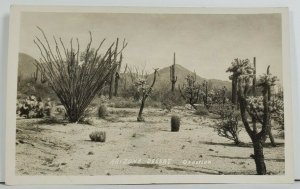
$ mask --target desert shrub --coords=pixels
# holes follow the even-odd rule
[[[183,106],[185,104],[185,100],[182,97],[179,91],[175,90],[175,91],[170,93],[170,92],[165,93],[161,98],[161,100],[160,98],[161,104],[163,109],[167,109],[169,112],[173,107],[178,106]]]
[[[80,120],[79,122],[83,124],[90,125],[94,125],[94,122],[92,118],[85,117],[81,119]]]
[[[23,78],[18,84],[18,98],[25,98],[28,96],[35,95],[33,96],[41,97],[42,99],[46,98],[50,98],[56,101],[58,100],[57,96],[56,95],[53,91],[48,85],[48,84],[36,82],[31,78]]]
[[[180,120],[179,116],[177,116],[173,115],[171,118],[171,131],[174,132],[178,132],[180,127]]]
[[[111,99],[109,104],[108,105],[109,107],[120,108],[135,108],[139,107],[139,102],[134,100],[135,99],[130,98],[116,97]]]
[[[93,132],[89,135],[89,136],[92,141],[99,142],[105,142],[106,140],[106,132],[102,131],[95,131]]]
[[[110,107],[119,108],[136,108],[140,107],[140,103],[132,98],[127,98],[117,97],[119,98],[114,98],[112,99],[110,104],[109,105]],[[161,107],[161,103],[157,101],[155,101],[151,99],[150,98],[147,104],[145,104],[145,108],[146,107],[160,108]]]
[[[139,107],[139,106],[138,102],[136,102],[129,100],[122,100],[120,101],[116,101],[113,106],[113,107],[118,108],[134,108]]]
[[[98,111],[98,116],[99,118],[103,118],[108,115],[107,107],[103,104],[99,106]]]
[[[148,104],[145,104],[145,107],[160,108],[162,107],[162,104],[158,101],[154,101],[150,98],[148,101]]]
[[[233,140],[236,145],[240,144],[239,135],[240,129],[238,126],[239,115],[238,112],[234,111],[231,111],[229,114],[225,115],[217,125],[216,130],[219,136],[224,137],[230,140]]]
[[[205,116],[209,115],[209,111],[204,107],[198,106],[195,112],[196,115]]]

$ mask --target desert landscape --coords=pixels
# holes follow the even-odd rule
[[[16,113],[16,167],[15,171],[17,175],[108,175],[256,175],[285,175],[285,153],[284,96],[282,79],[281,18],[278,14],[264,15],[213,15],[139,14],[124,14],[42,13],[24,13],[21,25],[21,43],[19,52]]]
[[[93,117],[93,125],[63,123],[43,123],[44,119],[18,119],[17,124],[17,145],[16,174],[21,175],[97,175],[144,174],[148,175],[155,174],[196,174],[231,175],[252,174],[256,173],[253,160],[250,156],[253,152],[248,135],[242,130],[240,136],[244,144],[237,146],[227,139],[219,136],[213,130],[218,119],[207,116],[200,117],[194,114],[192,110],[187,110],[183,108],[177,108],[168,113],[164,109],[150,108],[145,111],[146,123],[136,122],[136,115],[139,109],[119,108],[108,108],[111,115],[104,119]],[[273,147],[268,143],[264,149],[266,164],[268,168],[268,174],[284,174],[284,139],[276,134],[277,147]],[[107,138],[105,143],[90,142],[89,134],[96,130],[106,131]],[[180,115],[182,120],[180,132],[171,132],[170,119],[172,114]],[[171,159],[170,165],[160,160]],[[117,160],[121,162],[114,164]]]

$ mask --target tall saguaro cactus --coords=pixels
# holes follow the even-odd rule
[[[177,81],[177,76],[175,76],[175,70],[176,56],[174,51],[173,60],[173,65],[170,66],[170,76],[171,86],[171,90],[173,93],[175,89],[175,85]]]
[[[114,84],[115,85],[114,92],[114,96],[118,96],[119,83],[120,79],[121,75],[120,77],[120,72],[122,64],[123,59],[123,55],[121,52],[119,62],[115,75],[115,79]],[[126,39],[124,39],[122,47],[126,46],[127,44],[125,40]],[[126,67],[125,70],[126,72]],[[118,39],[117,40],[118,42]]]
[[[203,89],[204,87],[203,92],[204,92],[203,99],[204,106],[205,106],[207,110],[209,109],[208,96],[208,81],[204,81],[203,84]]]
[[[276,145],[272,132],[272,126],[270,122],[269,124],[268,131],[268,135],[272,146],[275,147],[276,147]],[[271,95],[272,97],[271,91],[271,87],[269,84],[268,87],[266,90],[267,90],[268,102],[272,101],[271,100]],[[267,71],[267,75],[270,75],[270,66],[268,66]],[[265,139],[266,141],[266,138]]]

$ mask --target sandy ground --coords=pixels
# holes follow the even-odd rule
[[[238,147],[234,145],[232,141],[217,135],[213,128],[216,124],[216,119],[194,115],[192,111],[176,109],[168,113],[163,110],[146,108],[144,112],[145,123],[136,122],[137,109],[119,109],[109,108],[110,114],[105,120],[93,117],[94,125],[74,124],[50,124],[41,119],[17,119],[16,161],[16,175],[121,175],[125,174],[134,175],[142,174],[146,175],[159,174],[256,174],[254,160],[249,156],[254,153],[248,136],[243,129],[240,134],[241,141],[246,144]],[[284,174],[284,140],[276,137],[277,147],[268,146],[264,148],[266,163],[269,174]],[[106,131],[107,139],[105,143],[91,142],[89,134],[94,131]],[[170,118],[172,114],[180,115],[181,119],[181,127],[179,132],[170,132]]]

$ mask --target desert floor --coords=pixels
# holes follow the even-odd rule
[[[237,147],[228,139],[218,136],[214,130],[217,120],[211,116],[203,117],[194,115],[192,111],[178,108],[169,112],[160,109],[148,108],[143,111],[146,122],[136,122],[138,109],[109,108],[110,115],[105,119],[93,118],[93,125],[60,123],[50,123],[41,119],[17,119],[16,159],[16,175],[121,175],[126,174],[131,175],[176,174],[189,174],[193,175],[204,174],[232,174],[237,175],[256,174],[254,160],[249,156],[254,152],[249,138],[244,129],[240,133],[240,140],[246,144]],[[276,135],[277,131],[273,131],[278,147],[272,147],[268,144],[264,149],[266,166],[269,174],[284,174],[284,140]],[[89,134],[94,131],[106,131],[107,137],[106,142],[102,143],[90,141]],[[179,115],[181,119],[180,132],[170,132],[170,117],[174,114]]]

